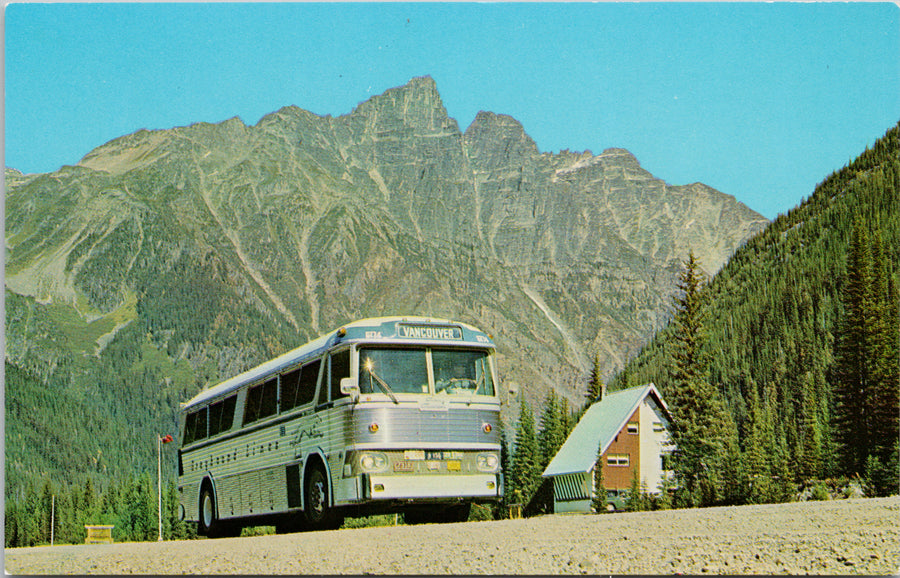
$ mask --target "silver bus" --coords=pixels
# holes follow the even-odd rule
[[[494,359],[495,347],[490,336],[465,323],[417,317],[386,317],[355,321],[202,392],[181,406],[178,481],[182,518],[197,523],[198,534],[210,536],[238,535],[243,526],[274,525],[277,532],[339,527],[345,517],[402,511],[407,523],[466,520],[472,504],[502,499],[503,479],[500,464],[500,395]]]

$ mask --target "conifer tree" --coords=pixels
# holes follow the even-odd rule
[[[554,455],[553,439],[559,429],[558,397],[555,390],[551,389],[545,398],[540,418],[540,424],[538,436],[538,445],[540,452],[540,456],[538,462],[541,468],[545,468]]]
[[[707,358],[704,349],[702,274],[699,263],[691,250],[679,279],[678,287],[681,294],[675,297],[675,340],[670,381],[665,392],[673,418],[671,433],[675,447],[672,457],[675,474],[688,502],[698,506],[719,503],[725,499],[724,485],[728,477],[726,470],[731,449],[737,442],[734,424],[718,392],[707,380]]]
[[[900,435],[900,416],[898,412],[898,395],[900,391],[900,348],[900,317],[898,300],[889,261],[885,256],[881,233],[876,230],[870,242],[867,224],[861,216],[854,220],[847,258],[847,266],[842,293],[844,313],[835,347],[833,375],[836,405],[835,422],[835,436],[846,474],[865,473],[871,479],[884,481],[873,483],[878,494],[897,490],[898,468],[897,446]]]
[[[862,473],[868,454],[870,437],[868,404],[869,392],[869,327],[872,322],[871,265],[871,256],[866,228],[861,218],[857,217],[854,222],[842,295],[844,315],[836,343],[834,377],[835,383],[837,440],[847,474]]]
[[[633,468],[632,475],[625,507],[627,511],[642,511],[649,510],[649,497],[645,483],[640,478],[638,468]]]
[[[599,352],[595,354],[589,379],[588,388],[585,395],[586,399],[585,405],[585,409],[597,401],[600,396],[603,389],[602,374]]]
[[[814,378],[811,372],[806,372],[803,377],[803,391],[802,395],[800,433],[801,440],[800,455],[800,476],[804,480],[818,479],[822,477],[822,433],[817,414],[818,401],[815,394],[812,382]]]
[[[540,433],[538,437],[538,443],[540,450],[540,459],[539,463],[541,471],[546,468],[564,442],[567,434],[566,429],[566,420],[564,404],[555,391],[551,389],[546,398],[541,416]]]
[[[524,395],[520,406],[519,417],[516,429],[515,446],[511,461],[509,488],[511,492],[511,503],[527,504],[538,486],[540,477],[540,453],[535,434],[533,413]]]
[[[773,454],[775,445],[774,408],[774,388],[770,383],[764,388],[765,394],[764,399],[760,399],[755,383],[751,383],[749,415],[745,437],[745,454],[744,458],[749,479],[750,487],[747,499],[750,503],[769,503],[774,501],[775,491],[773,483]]]
[[[604,482],[603,477],[602,440],[597,450],[596,461],[593,470],[593,492],[591,504],[595,513],[606,513],[608,509],[607,491]]]
[[[900,441],[900,380],[900,299],[890,269],[890,264],[885,254],[880,230],[875,233],[873,245],[872,287],[874,316],[871,339],[872,343],[871,354],[872,366],[868,408],[872,416],[872,453],[886,470],[887,484],[879,484],[878,493],[886,494],[897,489],[898,472],[897,465],[898,455],[897,446]]]

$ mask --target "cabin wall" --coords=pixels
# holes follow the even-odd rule
[[[634,470],[640,468],[641,461],[640,430],[640,406],[630,417],[625,425],[616,436],[602,456],[602,469],[604,485],[608,489],[626,489],[630,487]],[[628,465],[611,465],[609,461],[616,461],[616,456],[621,463],[621,456],[628,456]],[[638,433],[629,433],[629,424],[638,426]]]

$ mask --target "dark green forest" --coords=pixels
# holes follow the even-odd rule
[[[812,481],[842,476],[867,478],[877,493],[897,493],[898,391],[900,325],[897,320],[900,252],[900,124],[854,160],[818,185],[813,195],[745,244],[719,273],[702,288],[704,376],[725,403],[740,439],[745,479],[762,477],[772,489],[743,492],[742,500],[764,500],[777,498],[777,484],[796,486]],[[653,381],[666,398],[674,397],[673,360],[677,355],[678,316],[611,382],[611,390]],[[870,368],[848,368],[854,357],[868,360]],[[849,400],[857,400],[862,407],[848,408]]]
[[[900,239],[900,124],[842,169],[827,177],[804,202],[747,242],[715,277],[691,284],[688,264],[678,294],[672,296],[676,317],[609,384],[610,391],[654,381],[673,410],[690,417],[690,401],[706,390],[716,416],[703,431],[682,431],[685,453],[677,470],[685,490],[675,496],[674,507],[794,500],[801,488],[858,479],[870,496],[898,493],[898,422]],[[157,272],[174,278],[157,279],[150,265],[137,307],[154,300],[204,304],[187,312],[149,306],[122,328],[99,357],[82,354],[74,344],[43,343],[25,365],[6,361],[6,547],[49,543],[49,500],[56,495],[56,542],[83,542],[85,523],[115,523],[117,540],[155,539],[156,436],[175,432],[177,404],[195,393],[197,385],[222,372],[215,359],[240,354],[249,366],[308,338],[254,311],[233,306],[241,300],[218,289],[197,271],[228,275],[227,263],[199,263],[200,256],[178,253],[178,267]],[[505,504],[493,513],[503,517],[509,504],[523,504],[526,515],[551,511],[552,487],[539,476],[583,411],[551,393],[541,404],[537,420],[528,399],[521,400],[518,420],[504,432],[510,450],[502,455],[507,478]],[[7,324],[31,335],[53,334],[43,326],[66,325],[53,311],[6,291]],[[175,451],[163,447],[166,537],[190,535],[174,519]],[[196,370],[167,350],[179,342],[195,344],[208,352],[209,363]],[[709,441],[716,450],[709,477],[695,476],[691,468],[707,456],[687,453]],[[160,292],[175,290],[202,293],[202,299],[172,299]],[[599,392],[599,378],[594,371],[588,391]],[[257,316],[252,323],[233,323],[234,316]],[[233,351],[233,343],[256,344],[241,352]],[[233,327],[249,328],[250,334],[232,335]],[[634,510],[653,503],[636,497]],[[75,329],[65,339],[80,339]]]

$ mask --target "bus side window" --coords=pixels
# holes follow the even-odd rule
[[[296,405],[298,406],[306,404],[313,401],[315,394],[322,360],[318,359],[304,366],[303,367],[298,389]]]
[[[345,396],[340,392],[340,382],[342,378],[350,377],[350,350],[346,349],[330,356],[331,364],[330,378],[331,394],[331,399],[335,400]]]
[[[301,377],[301,369],[299,368],[282,375],[281,382],[282,387],[281,394],[281,412],[285,412],[290,410],[299,405],[298,400],[298,389],[300,385]]]
[[[182,445],[187,445],[193,442],[195,438],[195,433],[197,417],[197,411],[189,413],[186,417]]]
[[[194,438],[196,440],[200,440],[204,439],[208,436],[207,427],[207,406],[197,412],[197,417]]]
[[[209,435],[213,436],[219,433],[220,429],[223,405],[221,401],[211,405],[209,409]]]
[[[277,404],[278,388],[277,377],[264,383],[262,387],[262,393],[258,418],[261,419],[275,414],[277,410]]]
[[[262,394],[262,385],[258,385],[248,389],[245,405],[243,424],[245,425],[256,421],[259,417],[259,405]]]
[[[226,399],[215,403],[209,406],[209,437],[214,436],[221,432],[230,430],[233,424],[233,419],[236,400],[236,396],[233,395]]]
[[[222,414],[222,419],[220,431],[229,431],[233,426],[237,395],[232,395],[224,400],[224,406]]]

